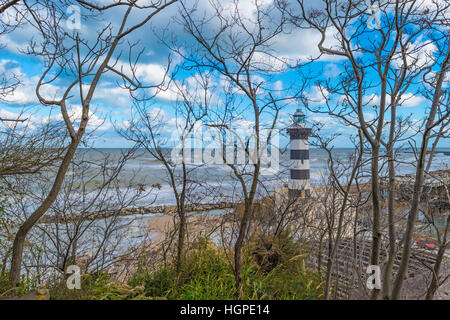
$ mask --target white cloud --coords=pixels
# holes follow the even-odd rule
[[[380,98],[377,94],[373,93],[374,94],[368,95],[363,97],[363,103],[368,106],[378,106],[380,102]]]
[[[337,64],[331,63],[330,63],[325,66],[323,74],[326,78],[335,78],[340,75],[342,71]]]
[[[11,128],[15,127],[19,129],[25,129],[25,128],[33,130],[39,127],[39,125],[45,124],[51,121],[56,119],[56,116],[40,115],[29,111],[16,112],[12,112],[5,109],[0,109],[0,117],[3,118],[16,120],[21,119],[26,121],[18,123],[14,122],[6,122],[0,121],[0,126],[7,128]]]
[[[273,46],[278,54],[280,59],[284,59],[293,62],[300,60],[304,62],[310,59],[319,57],[320,53],[318,46],[321,39],[321,35],[318,31],[310,29],[305,30],[303,29],[294,29],[291,33],[285,34],[281,34],[275,38],[274,44]],[[323,46],[329,48],[338,49],[339,44],[337,31],[333,28],[329,28],[326,32],[326,39]],[[320,60],[323,61],[336,61],[344,59],[339,56],[323,55]]]
[[[276,81],[275,81],[273,86],[274,90],[278,91],[282,91],[283,89],[283,82],[280,80]]]
[[[317,105],[326,103],[326,99],[328,98],[329,94],[329,93],[326,89],[319,86],[313,86],[310,92],[305,94],[309,101],[312,105]]]
[[[159,98],[166,100],[173,101],[186,99],[190,101],[197,101],[198,103],[203,105],[206,97],[207,102],[211,105],[220,103],[221,101],[219,95],[212,89],[217,85],[210,78],[208,74],[195,74],[185,79],[183,82],[178,80],[172,80],[168,86],[163,86],[163,88],[155,88],[151,89],[151,93],[156,95]],[[257,81],[259,78],[255,78]]]
[[[22,76],[24,75],[21,71],[20,65],[17,61],[9,59],[1,59],[0,62],[0,73],[2,76],[9,77],[13,75]]]
[[[155,119],[160,121],[167,122],[168,120],[168,116],[166,112],[163,109],[155,107],[156,108],[153,108],[149,111],[147,113],[148,116]]]
[[[89,112],[89,119],[88,123],[87,130],[94,130],[94,129],[98,130],[103,131],[107,130],[112,127],[111,123],[100,117],[92,112],[92,106]],[[77,124],[80,122],[82,114],[82,108],[79,104],[70,106],[68,111],[69,117],[73,124]],[[59,121],[64,121],[62,116],[59,112],[59,114],[52,118]],[[77,125],[74,126],[77,127]]]
[[[402,106],[409,107],[414,107],[419,106],[425,102],[425,100],[423,97],[414,95],[415,94],[409,93],[407,93],[403,95],[400,101],[400,105]]]
[[[437,46],[430,40],[424,40],[422,36],[412,43],[408,43],[406,47],[406,65],[415,69],[418,69],[431,64],[434,62],[434,54],[437,50]],[[394,55],[392,63],[396,68],[403,68],[404,64],[401,51],[399,51]],[[402,36],[406,39],[410,35],[406,35]]]
[[[252,57],[252,65],[263,70],[266,70],[270,72],[282,72],[286,70],[287,64],[289,61],[289,57],[278,54],[278,50],[275,51],[277,52],[274,56],[263,52],[255,52]],[[275,47],[277,50],[276,44]]]
[[[355,128],[351,126],[347,125],[344,125],[335,117],[327,115],[323,114],[325,115],[315,115],[311,117],[311,121],[316,124],[320,123],[320,129],[326,131],[330,131],[330,133],[337,133],[347,135],[355,133]]]
[[[425,100],[423,97],[414,95],[413,93],[408,92],[404,94],[403,94],[399,102],[399,105],[405,107],[415,107],[421,105]],[[363,101],[364,104],[371,107],[375,106],[379,106],[380,102],[380,97],[374,93],[373,94],[366,96],[364,96]],[[391,100],[390,95],[387,95],[387,99],[386,104],[389,105]]]
[[[131,99],[128,90],[117,86],[115,83],[105,83],[100,86],[96,88],[93,98],[94,102],[106,102],[112,106],[127,107],[131,106]]]
[[[36,96],[36,86],[40,78],[36,76],[31,77],[25,77],[23,80],[21,85],[19,85],[13,93],[5,98],[5,101],[12,103],[21,104],[35,103],[39,101]],[[58,97],[58,95],[61,91],[60,88],[52,84],[43,84],[40,89],[40,93],[45,99],[52,100]]]
[[[137,77],[142,79],[145,83],[154,85],[157,84],[161,83],[164,79],[166,74],[166,69],[162,65],[150,63],[146,64],[145,63],[141,63],[137,65],[136,69],[136,73]]]
[[[249,19],[254,18],[257,12],[257,8],[255,5],[255,0],[241,0],[237,2],[237,7],[239,11],[239,13],[241,17]],[[223,11],[229,14],[233,14],[235,10],[236,6],[236,4],[232,1],[222,1],[226,3],[223,7]],[[274,0],[259,0],[258,3],[259,6],[262,7],[268,6],[272,4]]]
[[[21,123],[5,121],[0,121],[0,128],[10,129],[29,126],[30,124],[30,115],[11,112],[4,109],[0,109],[0,117],[4,119],[18,120],[19,119],[27,119],[26,123]]]

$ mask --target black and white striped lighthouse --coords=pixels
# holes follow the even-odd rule
[[[300,109],[297,109],[293,116],[293,123],[287,130],[290,137],[290,178],[288,184],[289,199],[295,199],[301,197],[310,197],[310,185],[309,178],[310,180],[309,159],[309,147],[308,138],[311,133],[311,128],[306,128],[305,115]]]

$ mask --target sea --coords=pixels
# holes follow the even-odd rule
[[[119,175],[119,179],[123,188],[131,184],[138,185],[142,190],[151,191],[153,205],[172,205],[176,203],[169,181],[169,177],[164,164],[156,159],[147,150],[136,150],[133,156],[127,160]],[[199,202],[212,202],[236,200],[241,192],[241,185],[234,175],[232,170],[229,166],[222,164],[196,164],[188,165],[188,176],[192,199],[197,197]],[[260,182],[258,192],[260,197],[272,192],[277,188],[283,186],[288,182],[290,162],[288,150],[279,154],[278,166],[273,170],[264,170],[260,177]],[[329,158],[327,152],[321,149],[310,149],[310,182],[313,186],[325,183],[329,174]],[[129,150],[117,148],[100,148],[96,149],[81,149],[77,152],[76,159],[82,158],[95,163],[100,163],[107,158],[111,160],[111,165]],[[396,174],[400,176],[415,173],[416,155],[410,150],[397,151]],[[355,149],[345,148],[333,148],[332,153],[335,165],[340,161],[346,168],[337,166],[342,174],[342,180],[348,179],[351,166],[349,160]],[[448,169],[450,165],[450,147],[437,149],[431,165],[431,171]],[[244,173],[243,178],[248,183],[252,176],[252,165],[236,164],[238,171]],[[370,154],[366,154],[363,159],[366,163],[360,182],[369,179]],[[175,169],[176,183],[179,189],[181,183],[181,168],[179,164]],[[380,177],[387,176],[387,163],[380,165]],[[150,200],[143,198],[136,206],[144,205]],[[167,156],[171,150],[167,150]]]
[[[66,241],[54,241],[54,239],[73,239],[77,233],[79,256],[96,257],[91,264],[92,268],[102,268],[133,248],[137,248],[148,239],[152,239],[156,235],[148,230],[152,217],[161,216],[161,212],[142,215],[118,216],[90,221],[84,221],[81,229],[70,221],[66,223],[50,223],[33,228],[28,237],[29,241],[39,243],[43,250],[37,254],[33,250],[26,254],[25,260],[28,265],[60,265],[61,253],[67,251]],[[140,207],[174,205],[175,201],[165,166],[146,150],[136,150],[131,158],[125,162],[117,178],[117,184],[110,190],[111,194],[102,194],[99,199],[109,206],[120,197],[133,197],[136,192],[146,194],[128,202],[128,207]],[[68,172],[62,189],[57,200],[46,215],[55,215],[63,211],[79,213],[79,209],[90,210],[99,210],[94,206],[85,209],[91,195],[98,197],[95,190],[104,178],[110,174],[123,154],[129,152],[129,149],[118,149],[100,148],[96,149],[78,149],[73,163],[80,164],[83,159],[91,168],[80,173],[80,166],[74,164]],[[242,187],[228,166],[217,164],[188,164],[188,202],[203,203],[238,200],[242,194]],[[277,170],[267,171],[262,174],[258,186],[258,198],[266,195],[288,182],[290,161],[288,152],[280,152]],[[327,182],[329,161],[327,152],[320,149],[310,149],[310,180],[312,185],[319,185]],[[403,175],[414,173],[416,156],[408,150],[398,152],[397,175]],[[450,148],[438,148],[432,163],[431,170],[448,169],[450,162]],[[341,162],[347,169],[351,171],[350,159],[354,149],[334,148],[332,154],[335,163]],[[41,203],[29,195],[22,195],[19,200],[20,207],[29,213]],[[237,169],[244,173],[243,178],[247,184],[252,177],[252,165],[237,164]],[[31,187],[35,191],[39,189],[44,197],[52,181],[51,177],[55,173],[51,173],[47,185],[38,185]],[[179,188],[181,171],[178,165],[175,171],[177,188]],[[49,267],[44,273],[50,276],[56,274],[55,268]],[[203,213],[222,215],[227,209]],[[365,155],[363,160],[367,163],[367,170],[370,164],[370,155]],[[342,179],[349,179],[345,170],[341,172]],[[381,166],[381,175],[386,174],[387,167]],[[104,239],[105,234],[111,234],[105,244]],[[219,237],[212,238],[219,245]],[[106,167],[100,166],[108,159]],[[45,271],[39,270],[35,271],[40,275]],[[368,173],[361,179],[369,179]],[[103,249],[98,256],[99,248]],[[24,213],[17,213],[23,217]],[[94,169],[105,169],[100,171]]]

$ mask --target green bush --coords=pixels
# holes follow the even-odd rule
[[[129,286],[144,286],[144,296],[153,297],[164,297],[170,299],[187,299],[191,300],[204,299],[218,299],[222,300],[235,299],[235,286],[234,273],[223,252],[207,240],[204,240],[185,257],[184,262],[179,274],[176,273],[173,266],[157,268],[153,271],[145,271],[140,269],[130,281]],[[279,264],[269,272],[258,267],[250,253],[250,248],[246,249],[243,267],[244,299],[320,299],[323,291],[322,283],[318,274],[307,269],[304,265],[303,260],[305,256],[297,248],[290,238],[281,240],[287,243],[281,247],[281,259]]]
[[[185,255],[180,272],[178,274],[173,264],[163,265],[142,265],[127,283],[123,283],[112,280],[106,272],[99,272],[95,274],[82,275],[81,290],[69,290],[63,278],[50,282],[46,286],[50,292],[50,298],[56,300],[119,300],[142,299],[175,299],[202,300],[215,299],[222,300],[235,299],[235,282],[233,270],[223,251],[207,239],[202,239]],[[243,270],[242,269],[244,299],[318,299],[322,297],[323,288],[320,276],[304,266],[305,255],[299,250],[298,245],[287,235],[283,235],[274,240],[267,246],[268,240],[262,244],[252,240],[244,251]],[[8,276],[0,273],[0,295],[9,289]],[[21,295],[31,288],[31,284],[21,284],[20,291]],[[276,256],[275,262],[267,263],[266,257]],[[255,252],[263,252],[263,258],[255,256]],[[269,251],[265,252],[260,247],[271,247]]]
[[[108,274],[103,272],[98,272],[100,273],[84,275],[81,281],[81,289],[77,290],[69,290],[64,281],[59,281],[48,285],[50,293],[50,298],[53,300],[121,300],[146,299],[146,296],[142,295],[144,288],[137,286],[134,288],[126,284],[111,280]]]
[[[141,268],[129,282],[130,286],[136,286],[140,285],[144,287],[144,291],[147,296],[158,297],[164,297],[170,299],[233,299],[234,287],[234,278],[232,270],[226,260],[211,243],[207,241],[202,241],[185,259],[179,274],[175,270],[175,266],[162,267],[153,271],[143,271]]]
[[[31,281],[23,280],[17,284],[16,288],[12,288],[9,281],[9,272],[5,272],[5,273],[0,272],[0,299],[11,298],[9,297],[17,296],[21,296],[26,294],[31,290],[35,288],[34,281]]]

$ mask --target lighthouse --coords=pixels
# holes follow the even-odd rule
[[[288,127],[287,131],[290,137],[290,178],[288,184],[288,191],[290,199],[302,198],[310,196],[310,185],[309,178],[310,180],[309,159],[309,147],[308,138],[311,133],[311,128],[306,128],[305,115],[300,109],[297,109],[293,116],[293,123]]]

